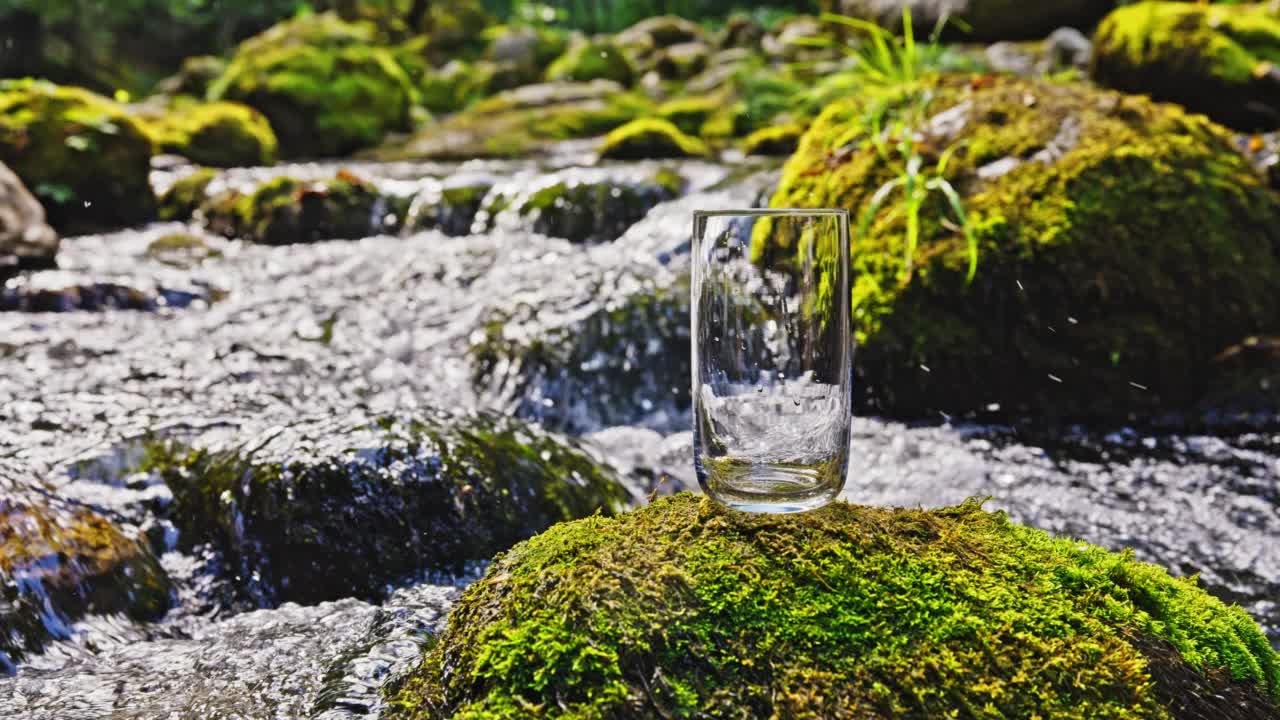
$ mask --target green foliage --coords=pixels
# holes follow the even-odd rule
[[[1168,682],[1170,670],[1182,670],[1225,693],[1209,711],[1242,706],[1272,713],[1280,696],[1280,660],[1252,620],[1238,607],[1227,607],[1189,581],[1121,554],[1018,526],[974,503],[933,511],[871,508],[837,503],[814,512],[789,516],[738,513],[685,493],[613,519],[593,518],[559,525],[498,557],[484,578],[469,587],[419,669],[391,694],[391,717],[400,719],[647,718],[961,718],[1154,719],[1171,717],[1169,706],[1197,697],[1199,689]]]
[[[154,219],[156,202],[149,180],[152,143],[139,124],[118,104],[83,89],[57,86],[43,81],[25,80],[4,80],[0,82],[0,161],[9,166],[40,199],[48,214],[49,222],[62,233],[131,225]]]
[[[234,102],[188,103],[174,103],[166,113],[158,117],[141,119],[143,126],[161,151],[181,155],[199,164],[215,167],[269,165],[275,162],[277,150],[276,137],[266,117],[252,108]]]
[[[1280,16],[1271,4],[1213,5],[1172,2],[1150,2],[1116,9],[1100,24],[1095,34],[1092,75],[1104,84],[1130,92],[1150,94],[1157,98],[1178,102],[1228,124],[1246,130],[1268,130],[1280,127],[1280,95],[1276,89],[1280,73],[1274,66],[1280,63]]]
[[[1218,351],[1270,324],[1280,308],[1272,286],[1280,265],[1277,250],[1280,205],[1220,126],[1171,106],[1074,85],[991,76],[942,76],[895,95],[859,94],[833,104],[815,121],[786,167],[773,207],[840,207],[861,214],[881,188],[902,178],[902,151],[920,158],[915,182],[942,177],[961,195],[971,234],[957,224],[955,204],[940,190],[919,201],[912,232],[908,211],[878,212],[853,247],[853,316],[859,344],[858,369],[879,381],[860,402],[887,414],[963,413],[997,403],[1009,414],[1033,412],[1040,416],[1114,418],[1191,405],[1207,383],[1208,362]],[[914,114],[922,96],[928,99],[928,119],[913,124],[912,149],[885,152],[884,143],[906,141],[905,133],[884,133],[884,120]],[[753,248],[761,260],[796,251],[786,238],[772,238],[777,243]],[[917,243],[909,268],[902,240],[914,233]],[[973,243],[981,258],[973,275]]]
[[[153,443],[142,468],[159,474],[174,494],[170,513],[185,546],[208,542],[225,553],[240,590],[269,603],[288,601],[311,603],[347,597],[382,598],[392,582],[427,569],[461,571],[467,561],[481,560],[559,521],[615,511],[630,498],[611,473],[573,445],[520,422],[489,416],[454,417],[439,413],[398,420],[385,419],[369,425],[329,421],[299,421],[282,433],[242,446],[195,450],[168,443]],[[330,321],[328,333],[339,332]]]
[[[210,89],[210,98],[239,101],[264,113],[278,137],[281,154],[287,157],[339,155],[376,144],[390,130],[408,130],[414,87],[390,50],[371,43],[371,32],[367,26],[346,23],[328,14],[302,17],[281,24],[241,45],[225,74]]]
[[[630,122],[612,131],[606,136],[599,149],[600,157],[604,159],[629,159],[707,157],[712,153],[705,143],[698,138],[687,135],[669,121],[656,118],[645,118]]]

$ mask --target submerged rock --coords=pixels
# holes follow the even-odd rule
[[[894,195],[854,241],[852,290],[861,404],[899,417],[966,412],[997,404],[1006,414],[1113,419],[1193,406],[1207,387],[1210,359],[1224,347],[1273,324],[1280,302],[1272,284],[1280,271],[1280,203],[1220,126],[1179,108],[1083,86],[994,77],[946,77],[929,82],[929,118],[917,131],[916,149],[925,177],[936,172],[944,149],[953,148],[943,175],[960,193],[977,248],[975,275],[969,279],[973,255],[945,196],[931,193],[920,210],[919,245],[908,263],[900,195]],[[870,138],[869,111],[876,108],[892,119],[918,95],[883,99],[853,98],[831,105],[811,127],[785,169],[773,206],[848,207],[857,219],[875,193],[902,174],[906,160],[880,154]],[[788,250],[761,235],[755,251],[760,258]]]
[[[814,512],[788,516],[737,513],[686,493],[612,519],[594,518],[559,525],[502,555],[464,594],[438,641],[391,699],[392,718],[778,717],[815,718],[976,716],[1079,718],[1271,718],[1280,716],[1280,659],[1247,613],[1214,599],[1194,584],[1131,557],[1020,526],[973,503],[932,511],[871,508],[838,503]]]
[[[124,613],[136,620],[155,620],[165,613],[171,604],[169,581],[146,545],[125,535],[107,519],[83,508],[57,509],[36,500],[7,493],[0,497],[0,671],[10,669],[30,653],[39,653],[52,641],[72,638],[71,622],[90,614]]]
[[[438,414],[368,425],[346,421],[301,422],[239,446],[189,450],[172,444],[154,446],[145,467],[160,474],[175,497],[170,512],[184,548],[207,542],[226,557],[231,574],[244,598],[263,606],[289,601],[310,603],[346,597],[377,599],[385,595],[390,583],[427,570],[461,571],[467,562],[482,560],[558,522],[597,513],[612,514],[631,498],[611,472],[569,444],[521,422],[485,416],[459,418]]]
[[[636,422],[657,414],[667,421],[689,408],[690,346],[688,321],[690,298],[687,277],[666,286],[649,280],[582,315],[565,315],[551,311],[541,318],[538,309],[524,306],[512,312],[495,312],[470,346],[473,384],[481,391],[497,397],[517,416],[536,419],[544,424],[574,432]]]
[[[1280,70],[1273,65],[1280,62],[1280,15],[1272,4],[1215,5],[1174,2],[1148,2],[1116,9],[1098,27],[1094,37],[1092,76],[1100,83],[1129,92],[1149,94],[1158,99],[1177,102],[1231,126],[1246,130],[1266,130],[1280,128]]]
[[[0,161],[8,166],[44,204],[50,224],[64,233],[139,224],[154,219],[157,203],[149,182],[152,143],[141,127],[120,105],[86,90],[34,80],[4,80],[0,82]]]
[[[613,181],[585,182],[562,181],[536,190],[513,201],[521,223],[530,225],[535,232],[566,239],[576,243],[607,242],[618,239],[632,225],[643,218],[654,206],[677,197],[683,181],[674,173],[660,173],[653,180],[640,182]]]
[[[408,198],[385,198],[374,185],[346,171],[341,171],[331,179],[320,181],[306,181],[288,177],[279,177],[264,183],[248,194],[232,189],[208,199],[200,206],[199,215],[208,229],[229,238],[240,238],[267,245],[279,245],[337,239],[357,239],[376,233],[394,231],[408,206]]]
[[[176,103],[159,116],[151,117],[143,116],[143,126],[161,151],[183,156],[196,163],[216,167],[228,167],[269,165],[275,162],[278,143],[275,135],[266,117],[254,109],[239,103],[227,102],[208,103]]]
[[[632,159],[706,157],[712,153],[704,142],[683,132],[670,121],[654,118],[646,118],[633,121],[610,132],[605,138],[599,149],[601,159],[634,160]]]
[[[383,146],[370,154],[377,159],[417,159],[462,160],[527,156],[550,152],[561,140],[597,137],[651,111],[653,103],[638,94],[626,92],[616,83],[605,79],[587,83],[553,83],[525,86],[490,97],[443,121],[425,128],[406,140]]]
[[[7,275],[21,268],[51,266],[54,262],[60,243],[58,235],[46,222],[44,209],[12,171],[0,161],[0,282]]]
[[[371,26],[347,23],[328,13],[297,17],[241,43],[225,73],[210,87],[209,98],[237,101],[253,107],[267,117],[278,138],[281,154],[287,157],[340,155],[377,144],[388,132],[408,130],[414,92],[411,81],[387,48],[376,45]]]
[[[185,95],[197,98],[205,98],[209,88],[226,70],[227,62],[224,58],[213,56],[192,56],[184,59],[178,72],[157,84],[158,93],[170,95]]]

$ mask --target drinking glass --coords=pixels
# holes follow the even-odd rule
[[[692,373],[695,466],[703,492],[723,504],[743,511],[783,513],[805,511],[826,505],[840,493],[846,481],[851,413],[851,367],[853,348],[849,317],[849,230],[846,210],[753,210],[694,212],[692,288]]]

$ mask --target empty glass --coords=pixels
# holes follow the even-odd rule
[[[823,506],[838,496],[846,481],[851,409],[851,366],[853,347],[849,318],[849,237],[847,212],[840,210],[737,210],[694,213],[692,296],[694,446],[697,475],[704,492],[721,503],[740,510],[760,512],[799,512]]]

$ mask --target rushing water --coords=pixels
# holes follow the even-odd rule
[[[117,310],[56,314],[0,313],[0,462],[25,488],[88,504],[128,527],[148,528],[150,500],[167,492],[162,484],[122,474],[137,457],[137,438],[153,432],[248,436],[301,417],[401,412],[421,407],[516,409],[583,434],[602,454],[640,484],[668,477],[674,487],[694,487],[688,410],[662,391],[619,416],[596,405],[566,403],[567,394],[513,394],[504,367],[478,389],[467,349],[495,313],[510,319],[504,332],[512,339],[578,324],[647,287],[678,288],[686,267],[691,211],[757,205],[777,171],[688,162],[677,166],[691,186],[682,198],[660,205],[614,242],[583,246],[531,233],[513,216],[501,218],[492,232],[452,238],[435,231],[272,248],[206,237],[210,258],[196,265],[146,256],[150,241],[185,226],[161,225],[65,241],[57,273],[39,273],[15,286],[24,291],[70,285],[126,287],[147,311]],[[1245,605],[1280,640],[1280,422],[1260,418],[1198,433],[1101,429],[1042,436],[1025,429],[947,424],[910,426],[873,419],[856,421],[846,499],[869,503],[940,505],[984,495],[1019,521],[1135,552],[1178,573],[1197,573],[1216,593]],[[26,662],[14,678],[0,679],[0,711],[23,718],[154,718],[377,717],[380,687],[411,663],[467,578],[429,578],[396,591],[381,607],[350,599],[308,607],[289,605],[228,616],[204,611],[215,559],[169,551],[161,560],[179,587],[180,605],[162,622],[143,626],[117,617],[92,617],[74,628],[73,638]],[[548,166],[516,163],[345,165],[397,194],[434,191],[442,181],[496,183],[495,192],[524,192],[562,180],[627,179],[650,175],[660,162],[584,168],[568,153]],[[247,185],[277,173],[318,177],[333,175],[333,164],[229,171],[221,182]],[[637,342],[662,351],[663,338],[637,338]]]

